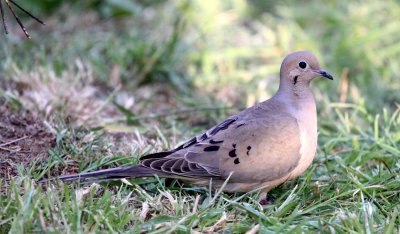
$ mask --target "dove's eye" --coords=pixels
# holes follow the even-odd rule
[[[301,69],[306,69],[308,65],[306,62],[302,61],[300,62],[298,63],[300,64],[298,64]]]

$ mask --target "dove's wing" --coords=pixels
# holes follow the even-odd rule
[[[211,177],[223,180],[227,178],[231,172],[234,172],[230,180],[232,182],[247,182],[268,181],[286,176],[298,165],[300,157],[300,132],[297,120],[284,110],[279,103],[270,100],[251,108],[247,109],[217,125],[204,133],[193,138],[174,150],[166,152],[149,155],[142,158],[141,165],[148,168],[168,174],[172,174],[181,177],[202,178],[206,179]]]

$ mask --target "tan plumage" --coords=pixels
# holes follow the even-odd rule
[[[281,67],[279,91],[270,99],[240,112],[205,132],[191,139],[182,145],[171,151],[152,154],[142,157],[140,165],[122,168],[116,168],[74,175],[60,176],[60,180],[69,180],[94,178],[111,179],[130,177],[156,176],[178,178],[197,185],[208,185],[211,178],[213,186],[220,187],[232,172],[232,175],[223,190],[231,192],[247,192],[263,186],[265,192],[280,184],[301,174],[311,163],[315,155],[317,143],[317,123],[315,102],[309,86],[311,80],[317,76],[321,76],[332,79],[331,75],[320,69],[319,64],[315,56],[309,52],[302,51],[289,54],[284,60]]]

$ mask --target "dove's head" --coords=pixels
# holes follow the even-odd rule
[[[321,69],[318,61],[314,54],[306,51],[299,51],[290,54],[283,60],[280,71],[280,88],[295,90],[298,90],[305,87],[309,87],[310,81],[317,77],[324,77],[332,80],[333,78],[330,74],[325,71]]]

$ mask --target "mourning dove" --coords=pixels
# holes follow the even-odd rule
[[[316,77],[320,76],[333,80],[332,76],[320,68],[318,60],[311,52],[299,51],[289,55],[283,60],[280,70],[280,83],[278,92],[269,100],[259,103],[232,116],[201,134],[194,137],[185,143],[170,151],[155,153],[142,157],[139,165],[102,170],[93,172],[61,176],[60,180],[113,179],[156,176],[182,179],[195,185],[208,186],[211,180],[212,187],[220,188],[227,179],[227,183],[221,188],[228,192],[247,192],[262,187],[262,192],[264,193],[284,182],[298,176],[308,168],[315,156],[317,144],[317,126],[316,105],[310,87],[310,82]]]

